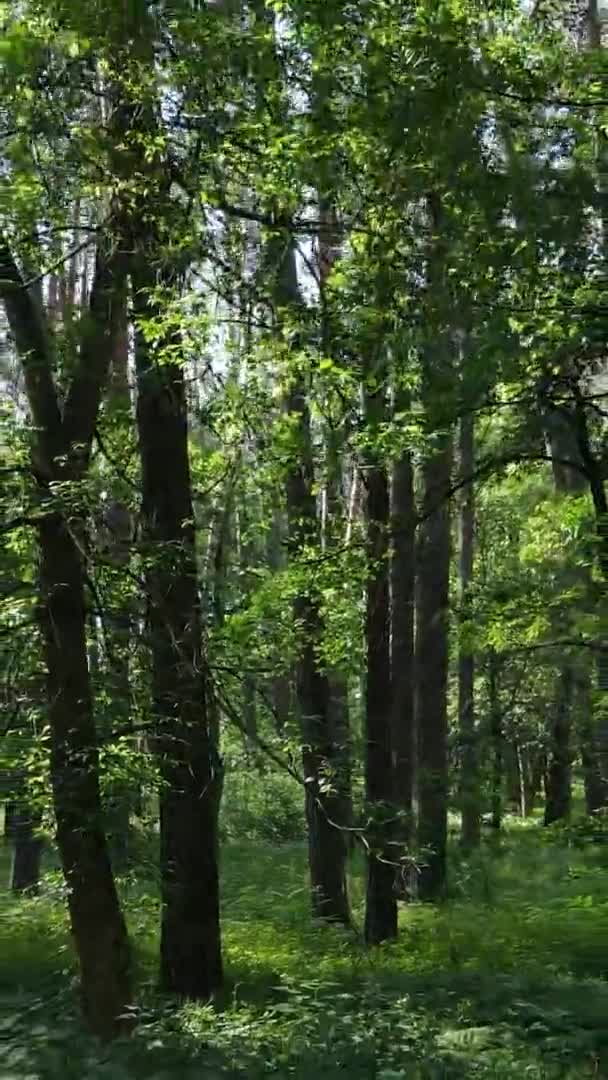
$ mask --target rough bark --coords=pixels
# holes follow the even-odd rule
[[[419,745],[419,807],[418,840],[423,859],[419,881],[419,894],[425,901],[440,898],[446,890],[446,872],[448,777],[447,737],[448,616],[450,556],[450,509],[445,494],[450,484],[452,457],[451,437],[447,433],[437,436],[436,446],[423,463],[423,521],[419,531],[417,551],[416,640],[416,710]]]
[[[475,657],[470,644],[461,640],[459,650],[458,683],[458,708],[461,749],[460,798],[462,820],[461,829],[461,843],[464,851],[471,851],[480,844],[480,800],[477,740],[476,736],[474,691],[475,677]],[[473,575],[475,523],[475,491],[473,483],[469,483],[463,489],[460,518],[460,619],[465,635],[470,617],[470,591]],[[475,463],[474,418],[473,413],[467,413],[460,421],[460,467],[463,476],[472,475]]]
[[[395,880],[398,858],[395,837],[395,807],[393,767],[390,650],[390,598],[389,543],[390,517],[389,488],[386,467],[374,456],[368,461],[365,475],[366,493],[366,521],[368,564],[365,630],[367,661],[367,674],[365,704],[365,775],[368,812],[368,848],[365,923],[365,939],[371,945],[397,937],[397,906]],[[370,435],[385,416],[384,389],[365,394],[366,421]]]
[[[211,732],[208,678],[202,646],[202,624],[198,588],[183,365],[174,359],[158,361],[146,341],[139,322],[159,314],[151,305],[148,291],[152,285],[148,252],[147,266],[135,265],[132,274],[136,328],[135,351],[138,394],[137,411],[141,466],[144,543],[148,564],[149,619],[152,660],[152,694],[155,717],[154,749],[158,757],[162,781],[160,800],[161,942],[160,982],[163,990],[189,998],[206,999],[221,986],[223,979],[219,911],[219,890],[217,857],[219,757]]]

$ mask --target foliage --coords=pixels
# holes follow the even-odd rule
[[[224,997],[213,1005],[176,1005],[156,997],[151,979],[158,907],[153,884],[128,885],[124,895],[137,947],[142,984],[138,1030],[133,1039],[102,1051],[76,1027],[74,990],[67,985],[72,963],[62,905],[48,878],[41,898],[20,905],[4,900],[2,932],[3,1072],[6,1076],[158,1078],[208,1076],[337,1076],[398,1078],[533,1077],[544,1080],[602,1075],[607,1051],[605,1032],[606,915],[608,908],[603,861],[594,847],[575,849],[558,840],[547,844],[535,823],[524,827],[513,821],[498,855],[490,847],[458,869],[459,895],[441,908],[413,904],[402,908],[400,943],[366,953],[356,936],[307,926],[305,873],[300,845],[279,849],[254,843],[228,844],[224,854],[224,899],[229,981]]]

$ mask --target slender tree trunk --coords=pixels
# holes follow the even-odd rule
[[[306,785],[305,805],[308,828],[308,847],[313,913],[318,917],[347,924],[350,920],[346,875],[347,844],[342,824],[343,806],[343,760],[337,746],[332,721],[330,680],[318,656],[323,634],[319,597],[312,582],[302,587],[294,602],[294,615],[303,638],[296,674],[296,694],[302,734],[302,756]],[[284,401],[284,410],[292,425],[294,446],[286,477],[286,495],[289,557],[295,563],[308,545],[318,543],[320,536],[314,487],[314,467],[310,414],[303,376],[297,371],[291,373]],[[278,254],[274,278],[273,299],[277,311],[286,308],[296,313],[301,305],[293,240],[282,237],[276,246],[271,244],[266,255]]]
[[[369,562],[366,592],[366,643],[367,659],[365,757],[366,796],[369,816],[367,885],[365,919],[365,939],[371,945],[397,937],[397,906],[395,880],[398,858],[395,836],[395,807],[393,767],[390,650],[390,593],[389,546],[390,512],[388,479],[385,466],[374,457],[368,463],[365,476],[367,545]],[[384,390],[379,388],[375,393],[365,392],[365,410],[368,431],[371,437],[385,415]]]
[[[391,677],[392,699],[392,737],[395,803],[401,816],[396,831],[405,855],[411,846],[413,835],[413,794],[415,763],[414,684],[415,543],[415,510],[412,460],[409,452],[404,451],[393,467],[391,487],[391,524],[392,554],[390,566],[391,604]],[[397,883],[398,892],[404,896],[406,867],[402,867]]]
[[[475,715],[474,686],[475,680],[475,658],[471,643],[466,640],[467,630],[470,634],[470,591],[473,575],[475,520],[475,490],[472,481],[463,490],[460,527],[460,579],[461,635],[459,650],[458,689],[458,706],[461,753],[460,797],[462,818],[461,831],[461,845],[466,852],[480,846],[480,792]],[[460,429],[460,467],[463,476],[472,475],[475,463],[474,418],[471,412],[461,418]]]
[[[15,818],[17,813],[17,804],[14,799],[10,799],[4,802],[4,814],[3,831],[5,841],[10,841],[12,838]]]
[[[190,998],[206,999],[221,986],[223,977],[220,933],[217,849],[220,769],[219,754],[211,733],[209,684],[202,647],[202,626],[195,551],[195,533],[190,474],[184,372],[180,362],[157,362],[145,339],[139,322],[159,315],[151,306],[147,292],[154,283],[147,267],[138,267],[133,276],[136,325],[137,420],[139,434],[149,597],[155,742],[162,782],[160,797],[161,943],[160,979],[162,990]]]
[[[571,802],[571,762],[570,739],[573,687],[573,672],[571,663],[566,663],[563,667],[558,684],[556,701],[550,735],[550,757],[547,776],[546,804],[543,824],[548,825],[556,821],[569,817]]]
[[[447,814],[448,791],[447,724],[448,629],[450,551],[450,509],[445,495],[450,483],[452,460],[451,437],[445,434],[438,436],[435,451],[429,455],[423,465],[423,522],[420,527],[417,554],[416,670],[416,708],[419,743],[419,809],[418,842],[423,854],[424,863],[420,872],[419,893],[422,899],[431,900],[442,897],[446,884]]]
[[[297,697],[302,733],[302,755],[304,772],[307,780],[305,803],[308,828],[308,843],[313,913],[318,917],[348,923],[350,918],[346,884],[346,842],[344,832],[340,827],[343,810],[339,772],[342,762],[337,751],[332,722],[329,677],[321,668],[316,653],[322,634],[322,628],[317,599],[312,589],[300,592],[294,603],[294,615],[303,632],[303,641],[296,672]],[[304,545],[317,534],[316,506],[313,491],[313,466],[310,436],[310,420],[304,389],[299,380],[293,380],[286,403],[286,412],[296,421],[298,436],[298,455],[290,464],[287,482],[287,498],[289,529],[289,547],[292,558],[297,559]]]
[[[38,892],[40,880],[41,863],[43,848],[43,840],[36,832],[36,828],[39,823],[26,805],[22,804],[16,810],[13,827],[13,855],[11,869],[10,889],[17,894],[33,895]]]
[[[488,655],[488,686],[491,752],[491,826],[497,833],[502,827],[503,801],[504,747],[504,740],[499,695],[499,662],[495,651],[491,649]]]

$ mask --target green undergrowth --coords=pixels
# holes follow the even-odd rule
[[[4,892],[0,933],[0,1075],[3,1080],[83,1080],[145,1078],[152,1080],[213,1080],[220,1077],[360,1078],[428,1080],[472,1077],[499,1078],[608,1077],[608,846],[574,830],[543,830],[537,825],[512,823],[500,844],[486,842],[482,852],[470,862],[452,861],[450,898],[440,906],[413,904],[401,908],[399,942],[369,951],[361,943],[362,866],[355,860],[352,875],[356,925],[352,932],[311,925],[308,910],[305,858],[302,846],[227,845],[222,857],[224,939],[227,971],[227,989],[213,1005],[175,1005],[155,993],[158,903],[154,882],[126,878],[121,885],[135,947],[138,985],[138,1025],[132,1039],[103,1049],[84,1035],[77,1016],[77,986],[58,872],[48,871],[40,898],[15,903]]]

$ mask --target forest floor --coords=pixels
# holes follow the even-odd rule
[[[549,835],[536,823],[510,823],[500,843],[488,841],[473,863],[453,863],[451,898],[439,907],[411,904],[401,909],[399,943],[366,952],[357,934],[309,925],[304,851],[299,847],[228,846],[222,856],[224,941],[228,982],[223,999],[209,1006],[178,1006],[155,995],[157,900],[153,885],[124,881],[123,892],[137,958],[140,1018],[133,1038],[100,1049],[79,1027],[73,960],[59,875],[49,870],[41,897],[16,903],[4,891],[0,896],[0,1077],[4,1080],[129,1080],[217,1080],[222,1077],[408,1080],[473,1077],[537,1080],[556,1077],[608,1077],[608,843],[585,842],[575,833]],[[362,876],[355,864],[351,889],[360,920]],[[8,852],[2,854],[4,880]]]

